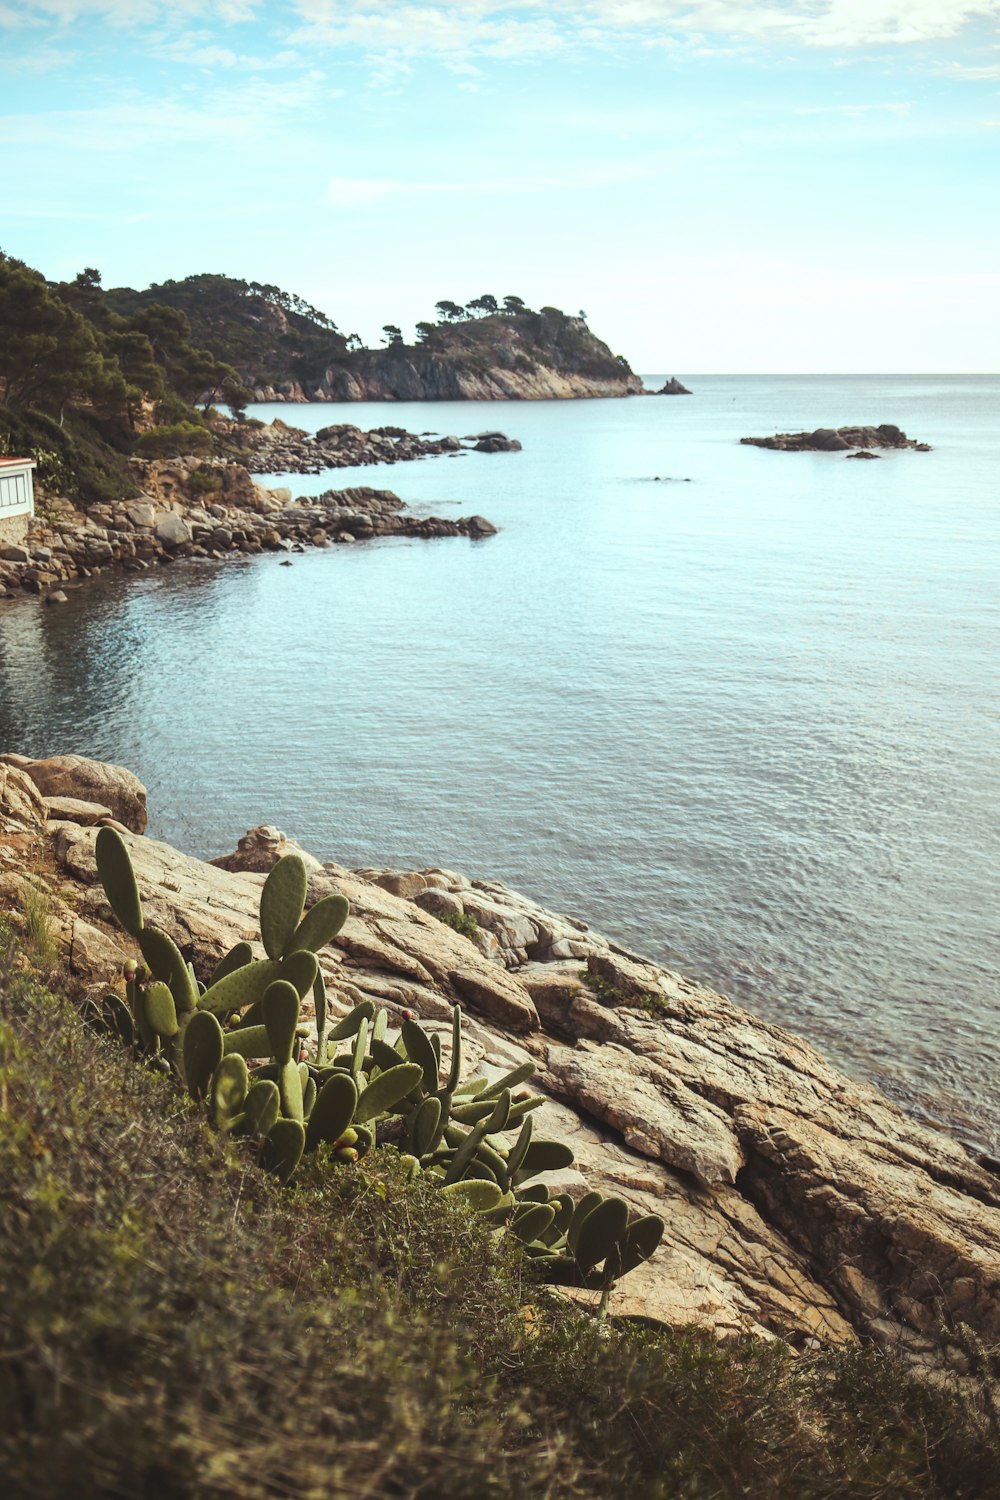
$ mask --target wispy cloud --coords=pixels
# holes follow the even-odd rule
[[[288,35],[294,44],[404,57],[435,56],[449,61],[478,57],[519,61],[541,58],[559,51],[606,49],[636,41],[660,45],[682,43],[696,50],[714,52],[731,44],[777,44],[845,50],[874,46],[898,46],[953,38],[973,23],[1000,19],[1000,0],[741,0],[519,0],[444,0],[444,4],[414,0],[285,0],[281,5],[255,0],[59,0],[0,0],[0,27],[30,27],[52,22],[65,30],[82,20],[98,19],[118,28],[138,29],[152,24],[185,25],[192,22],[211,30],[218,53],[214,64],[228,68],[233,50],[222,37],[226,27],[257,19],[275,36]]]

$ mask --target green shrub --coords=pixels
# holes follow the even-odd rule
[[[37,479],[47,492],[64,496],[84,506],[134,495],[139,491],[129,473],[125,457],[105,440],[94,420],[79,412],[68,413],[62,427],[54,418],[32,411],[0,408],[0,455],[35,458]]]
[[[166,458],[192,454],[209,455],[213,447],[211,435],[206,428],[189,421],[180,421],[175,423],[154,427],[141,434],[135,445],[136,455],[146,458]]]
[[[475,939],[480,930],[478,922],[474,916],[465,912],[435,912],[434,914],[440,922],[469,939]]]

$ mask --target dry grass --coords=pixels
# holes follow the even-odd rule
[[[720,1345],[703,1333],[596,1324],[532,1281],[524,1260],[424,1182],[406,1183],[391,1149],[377,1153],[360,1171],[311,1162],[295,1189],[282,1192],[225,1139],[208,1131],[178,1091],[84,1029],[70,1003],[40,986],[4,931],[0,936],[0,1487],[5,1500],[54,1500],[58,1497],[356,1497],[442,1500],[720,1497],[801,1500],[1000,1496],[1000,1449],[981,1408],[908,1379],[888,1356],[861,1350],[797,1360],[778,1344]]]

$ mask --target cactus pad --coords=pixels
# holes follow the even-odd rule
[[[115,916],[125,931],[136,939],[144,926],[139,891],[127,847],[117,831],[103,826],[98,832],[95,847],[95,856],[98,875]]]
[[[282,955],[301,918],[308,885],[308,877],[304,861],[297,854],[288,854],[279,859],[270,871],[261,893],[260,906],[260,931],[265,950],[269,958],[274,959]]]
[[[343,895],[333,894],[320,900],[304,915],[284,947],[283,952],[287,954],[301,949],[316,952],[327,945],[342,928],[349,913],[349,902]]]

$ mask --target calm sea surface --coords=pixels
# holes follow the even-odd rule
[[[150,787],[151,831],[201,855],[227,851],[250,825],[274,821],[316,853],[349,865],[444,866],[499,879],[721,989],[809,1038],[921,1115],[949,1121],[971,1142],[1000,1147],[1000,827],[1000,378],[936,377],[699,377],[690,398],[508,404],[361,405],[257,409],[313,429],[338,420],[463,435],[498,426],[524,442],[522,454],[471,455],[288,480],[298,494],[361,482],[392,488],[421,512],[485,514],[503,529],[488,542],[391,540],[298,555],[289,569],[275,556],[167,568],[147,577],[99,581],[57,610],[27,600],[0,606],[0,744],[33,755],[73,750],[128,764]],[[740,435],[885,420],[934,445],[933,453],[894,452],[873,463],[739,447]]]

